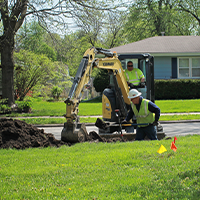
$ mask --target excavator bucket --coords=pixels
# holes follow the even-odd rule
[[[87,139],[88,134],[86,128],[86,127],[84,123],[72,124],[66,122],[65,124],[64,122],[64,127],[61,133],[61,140],[67,142],[74,143],[81,142],[85,142]]]

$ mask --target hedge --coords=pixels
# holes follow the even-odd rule
[[[155,80],[155,98],[156,100],[173,99],[196,99],[200,98],[200,79],[172,79],[168,80]]]

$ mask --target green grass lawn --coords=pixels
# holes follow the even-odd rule
[[[33,116],[31,117],[38,116],[36,117],[38,118],[28,119],[26,118],[21,120],[23,120],[27,122],[27,123],[36,124],[57,124],[61,123],[61,124],[65,122],[65,118],[63,117],[66,112],[66,106],[64,102],[62,101],[54,102],[50,102],[44,101],[37,99],[33,99],[32,113],[25,113],[21,114],[17,113],[13,113],[5,116],[10,117],[28,117]],[[191,115],[188,115],[189,112],[200,112],[200,99],[197,99],[193,100],[160,100],[155,102],[160,108],[161,109],[161,113],[174,113],[174,115],[172,116],[162,116],[160,117],[160,121],[178,120],[183,120],[200,119],[200,115],[195,114]],[[94,102],[90,101],[88,102],[80,103],[79,108],[79,116],[94,116],[98,115],[101,116],[102,114],[102,104],[103,103],[94,101]],[[96,121],[96,118],[92,118],[88,117],[90,118],[80,118],[80,121],[86,123],[92,123]],[[53,118],[47,118],[47,119],[37,117],[39,116],[57,116],[61,117],[57,119]],[[176,113],[184,113],[184,115],[176,115]]]
[[[54,117],[46,118],[35,117],[31,118],[17,118],[24,121],[29,124],[36,124],[34,125],[41,124],[63,124],[67,121],[66,120],[64,117],[60,118],[52,118]],[[200,119],[200,115],[191,115],[185,114],[187,115],[177,115],[161,116],[160,119],[161,123],[163,121],[172,121],[189,120],[198,120]],[[81,117],[80,120],[81,123],[95,123],[97,118],[93,117]]]
[[[176,141],[177,151],[175,152],[169,148],[173,139],[157,141],[147,141],[120,143],[79,143],[70,147],[64,146],[60,148],[35,148],[23,150],[7,149],[0,149],[0,199],[46,199],[72,199],[76,200],[89,199],[93,200],[102,199],[124,200],[135,199],[148,199],[155,200],[179,199],[184,200],[189,199],[194,200],[198,200],[200,196],[200,150],[199,146],[200,136],[194,135],[195,136],[177,137]],[[160,155],[157,152],[161,144],[168,150]]]
[[[63,116],[66,112],[66,105],[65,103],[60,101],[56,102],[38,101],[33,101],[32,112],[30,113],[25,113],[21,114],[17,113],[13,113],[6,116]],[[79,114],[80,116],[101,115],[102,113],[102,103],[80,103],[79,108]]]
[[[159,100],[155,101],[155,104],[161,109],[161,113],[183,113],[196,112],[200,112],[200,99],[194,99],[189,100]]]
[[[154,102],[160,107],[162,113],[181,113],[196,112],[200,112],[200,99],[195,99],[197,100],[159,100]],[[47,115],[52,116],[62,116],[66,111],[66,104],[63,102],[53,102],[39,101],[35,101],[33,104],[33,114],[36,116],[43,116]],[[80,103],[79,108],[79,115],[82,116],[98,115],[102,115],[102,103],[100,102],[83,102],[85,103]]]
[[[63,101],[51,102],[44,101],[35,99],[37,100],[33,100],[32,112],[27,114],[23,113],[23,115],[21,114],[14,113],[10,116],[63,116],[66,112],[66,105]],[[161,111],[161,113],[183,113],[196,112],[200,112],[200,99],[195,99],[197,100],[158,100],[154,103],[160,107]],[[82,116],[102,115],[102,103],[100,102],[92,102],[88,102],[80,103],[79,108],[79,115]]]

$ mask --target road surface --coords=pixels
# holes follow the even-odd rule
[[[161,123],[163,127],[163,132],[165,132],[166,136],[166,137],[183,136],[187,135],[200,134],[200,122],[193,122],[191,123],[165,123],[163,124]],[[50,133],[54,134],[55,138],[60,140],[61,138],[61,132],[63,128],[64,127],[58,126],[55,126],[51,127],[37,127],[44,130],[46,133]],[[86,126],[88,133],[92,131],[96,131],[98,134],[98,128],[94,126],[87,126],[86,124]]]

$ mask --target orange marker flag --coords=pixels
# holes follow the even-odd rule
[[[171,145],[171,149],[176,152],[177,148],[175,145],[173,141],[172,141]]]
[[[175,140],[177,140],[176,135],[174,138],[174,143],[175,145]]]
[[[162,144],[157,152],[160,154],[161,154],[166,151],[168,150],[166,149]]]

